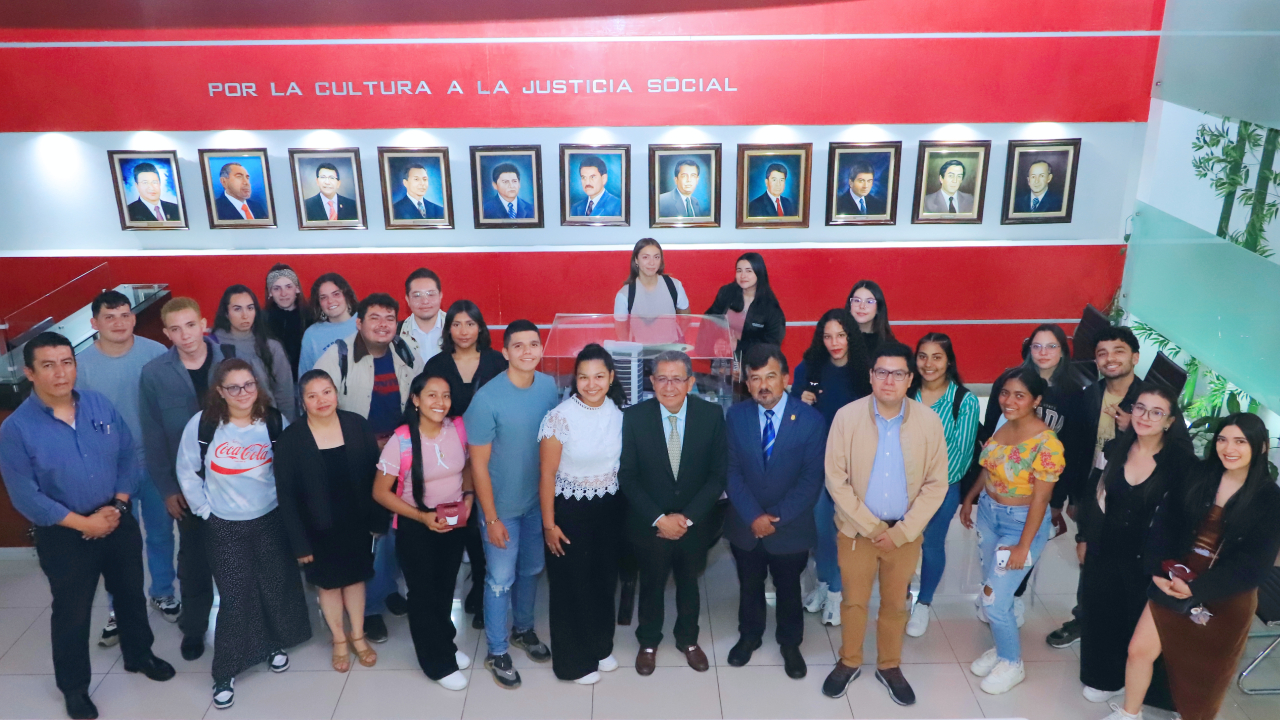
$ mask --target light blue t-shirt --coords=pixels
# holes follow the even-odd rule
[[[117,357],[105,356],[94,343],[77,355],[77,367],[76,388],[93,390],[107,397],[130,429],[139,457],[143,454],[142,430],[140,425],[139,392],[141,371],[145,364],[167,351],[163,344],[135,335],[133,347],[123,355]]]
[[[313,324],[306,329],[302,338],[298,366],[298,377],[312,369],[329,346],[338,340],[356,333],[356,318],[353,316],[346,321],[339,323],[323,322]]]
[[[516,388],[505,371],[491,380],[477,391],[464,416],[468,445],[492,445],[489,468],[498,519],[509,519],[526,514],[538,506],[540,472],[538,430],[545,415],[559,404],[559,392],[550,376],[535,372],[534,383],[527,389]]]

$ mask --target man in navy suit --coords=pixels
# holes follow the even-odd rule
[[[773,163],[766,170],[766,191],[751,201],[748,210],[748,217],[768,217],[797,216],[794,201],[782,195],[786,187],[787,169],[783,164]]]
[[[848,177],[848,188],[837,197],[836,208],[836,215],[887,215],[885,199],[875,197],[870,194],[875,184],[874,170],[870,164],[860,161],[853,164]]]
[[[429,179],[425,167],[419,163],[413,163],[407,168],[402,182],[406,190],[406,196],[395,202],[392,208],[393,219],[400,220],[444,219],[443,207],[425,199],[425,194],[429,188]]]
[[[803,613],[800,578],[817,538],[814,509],[825,478],[826,424],[820,412],[803,403],[788,399],[786,389],[790,369],[778,345],[761,344],[750,347],[743,361],[752,400],[733,405],[726,417],[729,453],[727,492],[731,506],[724,526],[737,567],[740,586],[739,639],[728,654],[729,665],[743,667],[761,645],[766,622],[765,577],[771,573],[776,592],[777,637],[787,675],[798,680],[808,672],[799,648],[803,638]]]
[[[182,221],[178,205],[161,199],[163,185],[157,168],[153,163],[144,162],[134,166],[132,172],[135,187],[139,195],[139,199],[131,202],[127,207],[130,222]]]
[[[511,163],[502,163],[495,167],[491,173],[492,186],[496,194],[484,200],[482,218],[486,220],[511,219],[535,219],[535,210],[531,203],[519,197],[521,181],[520,172],[517,166]]]
[[[215,213],[218,220],[270,220],[270,216],[262,203],[252,197],[252,186],[248,171],[239,163],[232,162],[222,165],[218,178],[224,190],[215,200]]]
[[[602,159],[592,154],[581,159],[579,174],[582,189],[587,197],[573,205],[570,210],[570,216],[580,217],[587,216],[609,216],[616,217],[622,215],[621,200],[607,191],[606,186],[608,180],[607,167]]]
[[[1051,165],[1046,160],[1040,160],[1033,163],[1028,169],[1027,184],[1026,189],[1021,189],[1015,198],[1014,213],[1039,213],[1058,212],[1062,210],[1062,196],[1048,187],[1053,178]]]
[[[360,220],[355,200],[338,194],[341,182],[337,168],[334,164],[326,162],[317,166],[316,181],[320,192],[304,201],[304,211],[307,221],[345,221]]]

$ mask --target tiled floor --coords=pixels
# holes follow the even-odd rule
[[[388,617],[391,641],[378,647],[378,666],[340,675],[329,669],[329,635],[316,615],[314,639],[291,651],[291,670],[278,676],[256,668],[238,678],[236,704],[225,712],[210,705],[210,654],[191,664],[180,659],[178,630],[152,614],[157,654],[173,663],[180,675],[163,684],[123,672],[119,650],[92,647],[93,697],[105,718],[296,718],[300,720],[362,718],[553,718],[557,720],[596,718],[1027,718],[1031,720],[1099,720],[1108,713],[1104,706],[1090,704],[1081,697],[1076,649],[1053,650],[1042,637],[1071,613],[1076,577],[1072,547],[1062,539],[1051,544],[1040,569],[1022,633],[1028,680],[1003,697],[982,694],[967,665],[991,644],[989,630],[972,615],[978,574],[973,536],[954,522],[949,539],[950,561],[933,608],[934,619],[925,637],[904,641],[904,672],[916,690],[918,703],[906,709],[893,704],[868,667],[842,700],[830,700],[819,692],[842,641],[839,628],[826,628],[808,614],[803,652],[811,672],[800,682],[785,677],[776,645],[768,640],[746,668],[729,668],[724,658],[736,639],[736,581],[731,557],[724,546],[713,550],[703,583],[702,642],[714,667],[704,674],[689,669],[668,638],[658,654],[658,669],[651,678],[640,677],[631,670],[637,648],[632,627],[618,627],[615,649],[622,667],[592,687],[557,681],[549,666],[532,663],[521,653],[513,655],[524,681],[517,691],[501,690],[476,663],[470,671],[472,686],[464,692],[450,692],[429,681],[417,668],[405,619]],[[31,553],[7,550],[0,558],[0,718],[62,718],[65,713],[51,674],[48,587]],[[1280,697],[1247,697],[1233,691],[1220,717],[1232,720],[1273,720],[1280,717]],[[481,637],[458,606],[459,646],[475,658],[484,648]],[[1279,657],[1257,670],[1257,682],[1280,686]],[[538,632],[547,639],[545,587],[538,602]],[[864,657],[875,658],[874,613],[864,645]],[[95,633],[107,613],[101,591],[95,614]],[[674,591],[668,590],[668,630],[674,617]],[[1252,658],[1265,641],[1251,640],[1245,657]]]

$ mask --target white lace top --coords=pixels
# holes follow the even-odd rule
[[[563,446],[559,467],[557,471],[555,495],[564,497],[582,499],[617,493],[618,487],[617,479],[622,443],[623,412],[609,399],[597,408],[588,407],[575,394],[550,411],[544,418],[538,431],[538,441],[554,436]]]

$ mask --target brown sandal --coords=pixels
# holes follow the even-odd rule
[[[347,640],[333,642],[332,666],[334,670],[341,673],[345,673],[349,671],[351,666],[351,652],[338,653],[338,648],[346,648],[348,644]]]
[[[367,649],[363,651],[356,649],[354,643],[360,641],[365,641],[365,638],[362,636],[357,638],[355,637],[350,638],[351,648],[355,653],[360,664],[366,668],[372,667],[376,664],[378,657],[376,651],[366,644]]]

